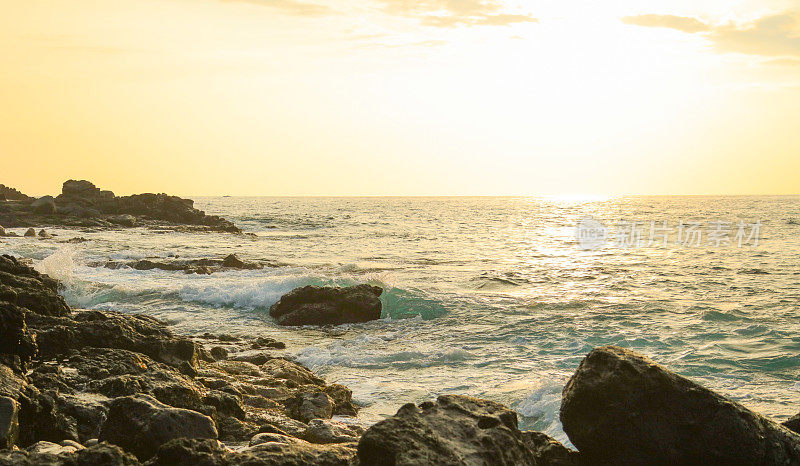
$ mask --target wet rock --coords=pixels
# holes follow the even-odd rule
[[[334,402],[333,415],[353,416],[357,416],[357,407],[352,402],[352,391],[348,388],[339,384],[331,384],[331,385],[324,387],[323,390]]]
[[[787,420],[782,423],[782,425],[794,432],[800,433],[800,413],[791,417]]]
[[[25,237],[34,237],[36,236],[36,232],[34,228],[29,228],[24,234]]]
[[[538,466],[581,466],[580,453],[569,449],[553,438],[541,432],[529,431],[522,432],[524,441],[534,454]]]
[[[308,422],[308,427],[302,435],[303,439],[313,443],[323,444],[336,443],[357,442],[364,431],[362,427],[355,425],[350,425],[340,422],[324,419],[314,419]]]
[[[504,406],[490,401],[463,396],[446,395],[438,397],[437,402],[427,402],[420,405],[409,404],[402,406],[395,416],[379,422],[368,429],[363,435],[358,445],[358,458],[362,466],[391,464],[400,465],[436,464],[443,465],[481,464],[504,465],[536,465],[536,461],[517,427],[517,418],[515,413]]]
[[[30,203],[30,207],[36,214],[54,214],[56,211],[56,206],[54,198],[51,196],[44,196]]]
[[[336,325],[348,323],[364,322],[379,319],[381,313],[382,305],[379,298],[382,292],[380,287],[363,284],[344,288],[309,286],[298,288],[281,297],[279,301],[270,307],[270,315],[281,325]]]
[[[58,294],[58,282],[45,275],[41,274],[12,256],[2,255],[0,259],[0,300],[16,305],[33,313],[50,316],[66,316],[71,312],[63,297]]]
[[[7,236],[7,235],[6,231],[2,225],[0,225],[0,237],[4,237]]]
[[[41,238],[48,239],[53,237],[54,236],[46,231],[47,230],[41,229],[38,234],[39,237]]]
[[[230,254],[224,258],[222,264],[224,267],[235,268],[244,268],[245,263],[238,258],[235,254]]]
[[[142,460],[152,457],[161,445],[176,438],[203,439],[216,439],[218,435],[212,419],[194,411],[169,407],[148,396],[141,396],[117,398],[110,403],[108,417],[101,430],[99,439],[115,444],[132,453]]]
[[[18,403],[14,399],[4,396],[0,398],[0,450],[8,449],[17,444],[19,433],[19,418],[18,420],[19,408]]]
[[[260,366],[260,371],[272,379],[284,380],[293,382],[298,385],[310,385],[325,386],[325,381],[311,372],[310,370],[304,367],[286,360],[276,358],[268,361]]]
[[[262,365],[275,358],[273,358],[270,354],[266,353],[257,353],[253,354],[238,354],[229,359],[236,361],[242,361],[253,364],[258,366]]]
[[[772,422],[734,402],[664,368],[644,357],[626,349],[610,346],[595,349],[587,355],[564,388],[560,415],[564,430],[587,463],[594,464],[800,464],[800,436]]]
[[[276,340],[272,338],[259,337],[252,343],[251,348],[254,349],[262,349],[266,348],[281,349],[285,349],[286,347],[285,343]]]
[[[134,216],[126,214],[121,215],[111,216],[107,218],[108,221],[114,224],[129,228],[134,227],[138,225],[138,220]]]

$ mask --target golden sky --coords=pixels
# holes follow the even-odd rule
[[[88,179],[119,194],[152,191],[189,195],[470,195],[605,194],[800,194],[800,4],[795,0],[209,0],[0,0],[0,182],[34,195],[57,193],[66,178]]]

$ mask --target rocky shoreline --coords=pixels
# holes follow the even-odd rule
[[[800,414],[780,425],[629,350],[613,346],[596,348],[585,357],[563,390],[560,418],[565,432],[577,450],[570,449],[541,432],[519,430],[516,412],[502,404],[462,395],[444,395],[425,403],[401,405],[395,415],[368,427],[357,421],[358,408],[348,387],[327,382],[282,353],[286,344],[256,332],[246,338],[220,334],[179,336],[154,317],[110,311],[72,309],[59,293],[60,284],[17,258],[0,255],[0,465],[381,465],[491,465],[800,464]],[[165,195],[115,196],[83,181],[67,181],[61,196],[41,202],[0,184],[0,222],[12,227],[118,228],[132,226],[241,233],[231,222],[196,211],[189,201]],[[270,315],[281,325],[334,325],[378,319],[381,313],[380,287],[361,285],[345,288],[305,286],[286,294],[270,308]],[[245,262],[232,254],[223,258],[106,262],[89,265],[204,274],[234,269],[257,269],[270,264]],[[125,226],[114,222],[126,214],[134,219]]]
[[[44,196],[37,199],[26,195],[13,188],[0,184],[0,236],[4,235],[2,228],[60,227],[75,228],[122,228],[139,227],[185,231],[243,233],[233,223],[218,216],[208,215],[195,208],[192,200],[169,195],[148,193],[125,196],[117,196],[111,191],[98,189],[92,182],[84,180],[68,180],[63,183],[62,192],[56,196]]]

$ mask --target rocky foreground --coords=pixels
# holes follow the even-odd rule
[[[800,436],[789,429],[798,427],[800,417],[777,424],[630,351],[616,347],[596,348],[584,359],[564,389],[561,413],[563,428],[579,451],[569,450],[543,433],[519,430],[515,411],[495,402],[457,395],[446,395],[420,405],[406,404],[393,416],[365,429],[351,420],[358,412],[347,387],[327,383],[305,368],[281,356],[282,343],[261,335],[246,339],[223,335],[176,336],[158,320],[142,315],[71,309],[57,292],[59,284],[10,256],[0,256],[0,465],[306,465],[477,465],[800,464]],[[277,315],[313,316],[365,318],[381,312],[374,302],[381,290],[364,286],[342,291],[307,288],[286,295],[275,308]]]
[[[98,189],[93,183],[83,180],[67,180],[63,185],[61,194],[57,196],[44,196],[38,199],[30,197],[14,189],[0,184],[0,225],[8,228],[25,227],[37,228],[50,227],[118,228],[133,227],[164,228],[193,231],[213,231],[242,233],[232,222],[217,216],[209,215],[193,207],[193,201],[165,194],[144,193],[127,196],[116,196],[112,191]],[[0,235],[4,234],[0,226]]]

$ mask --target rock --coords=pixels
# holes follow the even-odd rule
[[[176,336],[162,323],[151,316],[126,314],[110,311],[93,311],[79,311],[71,318],[48,318],[32,316],[29,320],[29,326],[36,330],[40,354],[46,358],[67,354],[72,350],[88,347],[101,348],[119,348],[144,354],[159,362],[178,368],[186,361],[193,366],[197,365],[198,354],[195,342],[187,338]]]
[[[307,443],[306,441],[293,437],[284,434],[272,433],[258,433],[250,440],[249,445],[251,447],[267,443],[274,442],[289,444]]]
[[[339,384],[331,384],[331,385],[324,387],[323,390],[333,400],[334,404],[333,415],[353,416],[357,416],[357,407],[352,402],[352,391],[348,388]]]
[[[585,461],[592,464],[800,464],[800,436],[772,422],[734,402],[664,368],[644,357],[623,348],[608,346],[591,350],[564,388],[560,415],[564,430]]]
[[[47,214],[47,215],[56,213],[56,206],[54,198],[51,196],[44,196],[30,203],[30,207],[36,214]]]
[[[62,186],[62,196],[70,196],[82,198],[91,198],[99,196],[100,190],[92,183],[85,180],[66,180]]]
[[[309,369],[284,359],[271,359],[260,366],[260,371],[271,378],[285,380],[293,382],[298,385],[313,385],[324,386],[325,381],[314,374]]]
[[[9,449],[17,444],[19,433],[19,419],[18,421],[19,408],[18,403],[14,399],[4,396],[0,398],[0,450]]]
[[[358,445],[358,458],[362,466],[391,464],[399,466],[425,464],[452,465],[536,465],[536,461],[517,427],[516,413],[502,405],[490,401],[455,395],[442,395],[434,402],[423,403],[418,407],[413,404],[406,404],[399,409],[396,415],[373,425],[364,433]]]
[[[34,237],[36,236],[36,232],[34,228],[29,228],[24,234],[25,237]]]
[[[56,445],[63,452],[57,455],[46,452],[33,453],[25,451],[12,451],[0,452],[0,465],[27,465],[87,466],[91,465],[114,466],[138,466],[142,464],[136,458],[117,447],[106,443],[100,443],[89,447],[70,452],[62,446]]]
[[[44,238],[51,238],[54,236],[46,231],[47,230],[41,229],[38,234],[39,237]]]
[[[529,431],[522,432],[524,441],[533,453],[539,466],[581,466],[580,453],[569,449],[551,437],[541,432]]]
[[[101,430],[99,439],[115,444],[132,453],[142,460],[148,459],[156,454],[159,447],[168,441],[178,438],[201,439],[216,439],[218,435],[212,419],[194,411],[169,407],[148,396],[141,396],[117,398],[110,403],[108,417]]]
[[[230,254],[223,259],[223,266],[231,268],[243,268],[246,264],[238,258],[235,254]]]
[[[152,466],[171,466],[181,464],[202,466],[231,465],[268,465],[299,466],[308,465],[331,466],[350,466],[356,451],[349,445],[316,445],[305,442],[287,443],[275,441],[259,444],[240,452],[227,449],[215,440],[177,439],[167,443],[160,448],[157,455],[148,464]]]
[[[31,334],[26,325],[24,310],[15,305],[0,300],[0,361],[20,373],[25,373],[28,364],[37,351],[35,336]]]
[[[25,449],[27,452],[34,455],[40,455],[44,454],[57,455],[64,453],[73,453],[84,447],[77,448],[72,445],[62,445],[45,441],[40,441]]]
[[[350,425],[340,422],[330,420],[318,419],[314,419],[308,422],[308,427],[302,436],[303,439],[313,443],[323,444],[336,443],[357,442],[364,431],[362,427],[354,425]]]
[[[800,433],[800,413],[791,417],[787,420],[782,423],[782,425],[796,433]]]
[[[134,227],[138,225],[138,220],[134,216],[127,214],[118,215],[109,217],[108,216],[107,220],[112,223],[125,227]]]
[[[379,319],[381,313],[382,305],[379,298],[382,292],[382,288],[365,284],[344,288],[309,286],[298,288],[281,297],[279,301],[270,307],[270,314],[281,325],[336,325],[348,323],[364,322]]]
[[[288,416],[306,423],[313,419],[330,419],[333,414],[333,410],[334,402],[327,394],[318,389],[309,389],[311,390],[298,392],[293,398],[287,401],[286,405]]]
[[[259,337],[252,343],[251,348],[254,349],[261,349],[268,348],[281,349],[285,349],[286,347],[285,343],[276,340],[272,338]]]
[[[13,304],[37,314],[52,316],[66,316],[71,312],[63,297],[58,294],[58,282],[45,275],[43,275],[9,255],[1,255],[0,260],[0,300]]]
[[[7,236],[6,230],[4,229],[2,225],[0,225],[0,237],[4,237]]]
[[[227,359],[228,355],[228,351],[223,347],[219,346],[214,346],[216,347],[211,348],[209,352],[212,357],[216,360],[218,361]]]
[[[10,201],[14,200],[19,201],[30,201],[33,199],[28,196],[13,188],[0,184],[0,195],[2,195],[2,199]]]

